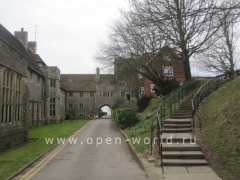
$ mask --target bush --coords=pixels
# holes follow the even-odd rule
[[[155,86],[155,88],[154,88],[157,95],[159,96],[163,95],[164,96],[169,94],[180,86],[179,83],[176,79],[176,78],[171,79],[171,80],[167,78],[168,79],[163,80],[162,82],[162,86],[160,87]]]
[[[113,111],[113,117],[116,122],[117,122],[118,126],[119,126],[124,129],[125,128],[130,127],[136,124],[137,121],[135,111],[133,109],[129,108],[122,108],[120,109],[116,109],[118,110]]]
[[[148,107],[150,101],[152,97],[153,96],[145,96],[147,95],[143,96],[137,100],[137,104],[139,112],[141,112],[147,107]]]

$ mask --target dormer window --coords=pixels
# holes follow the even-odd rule
[[[43,65],[43,63],[37,63],[39,67],[42,67]]]

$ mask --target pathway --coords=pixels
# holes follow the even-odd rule
[[[72,142],[72,144],[69,143],[64,147],[45,165],[38,170],[32,172],[29,176],[26,176],[22,179],[44,180],[43,179],[53,180],[58,179],[85,180],[83,179],[92,180],[105,180],[109,179],[124,180],[128,179],[135,180],[145,180],[149,179],[146,173],[142,170],[133,157],[124,138],[113,121],[108,118],[105,119],[93,120],[73,138],[77,138],[76,143]],[[37,170],[37,166],[32,168]]]

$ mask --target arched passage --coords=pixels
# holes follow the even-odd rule
[[[111,106],[110,106],[106,104],[104,105],[102,105],[99,109],[99,117],[107,115],[107,116],[111,116],[112,115],[112,111]]]

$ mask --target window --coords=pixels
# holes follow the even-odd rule
[[[69,92],[68,95],[68,97],[73,97],[73,92]]]
[[[145,92],[144,87],[141,87],[139,90],[139,94],[140,96],[145,95]]]
[[[100,91],[99,96],[102,97],[102,92],[101,93]]]
[[[51,91],[51,97],[55,97],[56,96],[56,92],[55,91]]]
[[[83,97],[83,92],[81,92],[79,93],[80,97]]]
[[[171,60],[169,56],[167,55],[163,55],[163,60],[166,61],[170,61]]]
[[[16,91],[14,92],[14,89],[13,90],[14,84],[14,78],[13,74],[7,71],[4,71],[3,78],[3,87],[2,111],[1,119],[2,123],[8,123],[14,121],[15,117],[13,116],[14,108],[14,104],[12,103],[16,102],[15,109],[15,110],[18,109],[19,110],[16,115],[17,115],[18,119],[16,120],[19,121],[20,120],[21,110],[20,112],[21,102],[21,86],[17,84]],[[15,92],[16,94],[17,92],[18,97],[13,99],[13,96]],[[20,83],[21,82],[20,78],[16,80],[16,83]]]
[[[143,77],[141,73],[138,73],[138,77],[140,78],[144,78]],[[139,69],[141,70],[139,71],[143,73],[144,70],[143,69]]]
[[[52,79],[50,79],[50,87],[56,87],[56,80]]]
[[[167,76],[173,76],[173,66],[163,66],[163,74]]]
[[[33,74],[31,70],[30,72],[30,80],[31,82],[33,78]]]
[[[155,92],[155,84],[150,84],[151,92]]]
[[[50,98],[50,116],[55,116],[56,108],[55,102],[55,98]]]
[[[71,109],[73,109],[73,104],[69,104],[68,108]]]
[[[125,81],[120,81],[120,85],[123,86],[127,85],[126,84]]]
[[[90,92],[90,97],[94,97],[94,92]]]
[[[113,97],[113,92],[101,92],[103,93],[99,95],[101,96],[106,97]]]
[[[43,65],[43,63],[37,63],[39,67],[42,67]]]
[[[21,78],[19,77],[17,77],[16,86],[16,94],[15,101],[16,99],[15,112],[15,121],[18,122],[20,121],[21,103]]]
[[[125,92],[121,92],[121,97],[125,97]]]
[[[82,118],[85,116],[83,114],[79,114],[79,117]]]
[[[82,105],[81,103],[79,106],[80,109],[83,109],[84,107],[83,103]]]
[[[40,80],[41,82],[40,76],[37,76],[37,84],[40,85]]]

